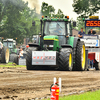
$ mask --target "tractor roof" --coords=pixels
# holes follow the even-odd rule
[[[68,21],[69,17],[70,16],[65,16],[65,18],[61,18],[59,17],[60,18],[55,17],[57,18],[51,17],[47,17],[46,15],[44,19],[44,16],[42,16],[42,20],[45,21]]]
[[[15,42],[15,40],[11,39],[5,39],[7,40],[2,40],[6,42],[7,41]]]

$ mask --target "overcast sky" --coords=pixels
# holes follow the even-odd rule
[[[45,2],[49,4],[47,5],[51,5],[55,8],[56,12],[55,10],[56,14],[59,8],[60,9],[63,11],[64,15],[65,15],[69,16],[70,20],[72,17],[75,21],[76,20],[78,16],[73,10],[72,3],[73,5],[73,0],[23,0],[25,1],[29,1],[29,5],[31,8],[35,6],[35,5],[38,7],[35,8],[39,8],[37,10],[38,14],[41,8],[42,2]],[[97,15],[98,15],[100,19],[100,12],[99,10],[99,14],[94,14]],[[37,6],[37,5],[38,5],[39,6]]]

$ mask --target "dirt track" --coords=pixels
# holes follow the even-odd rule
[[[50,86],[53,82],[53,78],[56,77],[61,77],[62,79],[62,91],[61,95],[64,94],[73,93],[71,92],[76,93],[80,91],[89,91],[93,90],[100,89],[100,71],[91,71],[77,72],[59,71],[48,71],[44,70],[32,71],[27,71],[26,68],[0,68],[0,98],[3,100],[3,99],[10,100],[26,100],[38,97],[45,97],[50,96]]]

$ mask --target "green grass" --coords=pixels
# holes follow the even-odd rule
[[[10,63],[6,64],[1,63],[0,66],[1,67],[27,67],[23,65],[16,65],[15,63],[9,62]]]
[[[59,98],[59,100],[100,100],[100,90],[93,92],[87,92],[83,94],[77,95],[73,95],[62,97]],[[47,100],[51,100],[49,99],[44,99]]]

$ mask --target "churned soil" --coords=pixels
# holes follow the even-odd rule
[[[88,71],[78,71],[80,72],[74,71],[65,71],[49,70],[51,69],[45,70],[26,70],[25,66],[24,68],[20,67],[21,68],[17,67],[12,68],[6,67],[0,67],[0,99],[5,100],[27,100],[37,98],[47,97],[50,96],[50,87],[52,83],[53,85],[53,78],[56,77],[60,77],[62,80],[62,93],[61,91],[60,95],[64,95],[82,92],[98,90],[100,89],[100,71],[94,71],[96,70]]]

